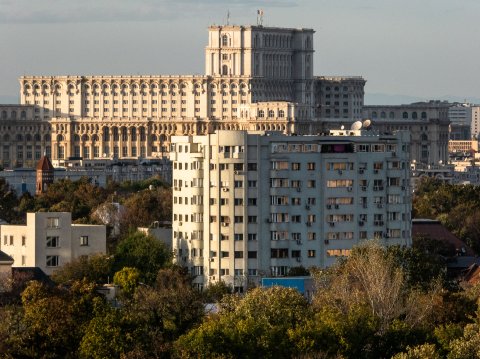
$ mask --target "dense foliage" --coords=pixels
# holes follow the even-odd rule
[[[292,288],[251,289],[243,296],[231,293],[231,288],[222,283],[208,287],[204,297],[191,287],[192,278],[181,269],[159,259],[157,275],[148,285],[140,280],[146,271],[133,258],[113,275],[120,288],[119,302],[110,303],[95,290],[97,281],[116,265],[115,258],[97,257],[90,262],[75,263],[54,278],[62,278],[62,285],[48,285],[33,281],[24,289],[20,302],[0,307],[0,357],[13,358],[290,358],[452,358],[480,358],[480,310],[477,305],[480,287],[446,288],[441,263],[428,257],[437,255],[420,248],[384,248],[372,241],[353,249],[350,257],[326,270],[310,269],[317,289],[311,303]],[[218,312],[205,312],[204,302],[218,301]],[[92,268],[98,275],[82,276],[81,266]],[[430,277],[415,275],[426,268]],[[137,254],[142,258],[142,251],[133,250]]]
[[[466,185],[456,185],[445,183],[435,179],[425,179],[420,182],[413,199],[413,213],[415,218],[427,218],[440,220],[445,226],[466,243],[477,253],[480,253],[480,211],[480,186]]]

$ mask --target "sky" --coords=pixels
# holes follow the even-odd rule
[[[0,0],[0,102],[18,103],[19,79],[20,75],[130,75],[134,74],[175,75],[204,74],[204,49],[207,43],[207,27],[212,24],[224,24],[229,11],[231,25],[255,25],[257,9],[264,9],[264,26],[313,28],[315,32],[314,75],[360,75],[366,79],[366,103],[395,104],[417,99],[472,99],[480,101],[480,21],[476,18],[480,11],[480,0],[232,0],[228,1],[202,0]]]

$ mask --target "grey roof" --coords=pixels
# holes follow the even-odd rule
[[[0,263],[13,263],[14,261],[14,259],[2,251],[0,249]]]

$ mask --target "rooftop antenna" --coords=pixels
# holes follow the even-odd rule
[[[230,14],[229,10],[227,10],[226,24],[228,27],[230,20]]]
[[[264,13],[263,9],[258,9],[257,12],[257,24],[258,26],[262,26],[263,24],[263,19]]]

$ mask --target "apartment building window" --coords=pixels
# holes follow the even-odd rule
[[[57,236],[47,236],[46,239],[46,247],[51,248],[55,248],[59,247],[59,237]]]
[[[25,246],[26,244],[26,238],[23,234],[21,240],[22,238],[22,246]]]
[[[234,187],[237,188],[242,188],[243,186],[243,181],[237,180],[235,181],[234,182]]]
[[[316,181],[314,180],[308,180],[307,183],[307,187],[310,188],[315,188],[316,186]]]
[[[257,234],[255,233],[248,233],[248,241],[256,241],[257,239]]]
[[[301,223],[301,215],[292,215],[291,218],[291,222],[296,223]]]
[[[269,269],[271,269],[271,275],[274,276],[286,276],[288,273],[289,267],[285,266],[273,266]]]
[[[47,228],[59,228],[59,218],[57,217],[51,217],[47,218]]]
[[[256,188],[257,186],[257,181],[255,180],[249,180],[248,183],[248,187],[251,188]]]
[[[248,216],[248,223],[257,223],[257,216]]]
[[[237,241],[243,241],[243,233],[238,233],[234,234],[234,240]]]
[[[234,258],[239,259],[240,259],[244,258],[244,254],[243,251],[235,251],[234,254]]]
[[[88,246],[89,244],[89,237],[87,236],[81,236],[80,239],[80,246]]]
[[[315,163],[313,162],[308,162],[307,165],[307,170],[311,171],[314,170],[315,170]]]
[[[301,164],[299,163],[292,163],[291,166],[291,170],[294,171],[299,171],[301,168]]]
[[[271,249],[271,258],[288,258],[288,248],[273,248],[275,249]]]
[[[308,250],[307,255],[309,258],[314,258],[316,255],[316,251],[314,250]]]
[[[59,256],[57,255],[53,255],[49,256],[46,256],[46,266],[49,267],[57,267],[59,264]]]
[[[315,205],[316,203],[316,198],[312,197],[308,197],[310,198],[307,198],[307,205]]]
[[[247,255],[249,259],[256,259],[257,257],[257,251],[248,251],[248,254]]]
[[[237,223],[243,223],[243,216],[235,216],[234,218],[234,222]]]
[[[257,163],[248,163],[247,166],[247,170],[250,171],[257,171]]]
[[[234,201],[234,205],[237,206],[242,206],[243,204],[243,198],[235,198]]]
[[[9,239],[10,237],[10,245],[14,245],[14,236],[12,235],[10,235]]]

